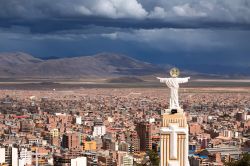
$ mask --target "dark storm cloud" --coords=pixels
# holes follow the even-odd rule
[[[187,21],[185,20],[181,22],[174,21],[170,22],[158,20],[153,20],[149,19],[145,20],[139,20],[135,21],[135,20],[122,19],[112,20],[104,18],[100,19],[101,18],[85,18],[83,19],[53,19],[31,20],[3,20],[0,22],[0,26],[6,28],[10,28],[18,26],[23,27],[29,28],[31,33],[51,33],[59,31],[67,30],[80,29],[88,28],[90,26],[99,26],[105,28],[105,27],[109,28],[112,27],[116,28],[133,29],[145,29],[166,28],[189,29],[197,29],[201,28],[206,29],[243,29],[250,30],[250,24],[242,23],[221,22],[201,21],[203,20],[197,21],[191,20]]]

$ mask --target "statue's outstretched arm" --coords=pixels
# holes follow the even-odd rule
[[[157,79],[159,79],[161,83],[165,83],[168,78],[163,78],[157,77]]]
[[[191,78],[190,77],[187,77],[183,78],[178,78],[178,83],[184,83],[189,82],[187,81]]]

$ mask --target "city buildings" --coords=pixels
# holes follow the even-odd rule
[[[160,154],[160,129],[162,125],[161,109],[162,110],[168,107],[167,90],[159,88],[151,89],[149,88],[93,89],[80,89],[68,91],[44,91],[29,90],[25,91],[19,90],[0,90],[0,155],[0,163],[25,165],[71,165],[71,158],[74,164],[77,157],[86,157],[86,161],[88,165],[109,164],[113,165],[130,164],[133,159],[133,165],[151,163],[147,152],[152,150]],[[182,90],[186,93],[180,93],[181,103],[185,109],[187,122],[189,125],[189,156],[190,166],[194,163],[216,165],[221,165],[225,162],[240,159],[243,152],[249,151],[250,147],[249,133],[250,129],[250,119],[246,117],[250,116],[250,94],[245,91],[237,90],[225,89],[213,90],[205,88],[188,88]],[[32,106],[30,96],[36,96],[32,101]],[[76,121],[76,117],[81,117]]]

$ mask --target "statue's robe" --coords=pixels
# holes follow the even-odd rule
[[[166,83],[166,84],[170,89],[170,104],[169,108],[172,109],[178,109],[180,108],[179,104],[179,100],[178,93],[179,85],[180,83],[184,83],[188,82],[189,77],[185,77],[187,78],[159,78],[161,83]]]

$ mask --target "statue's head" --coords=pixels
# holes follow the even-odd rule
[[[179,76],[180,74],[180,70],[177,68],[175,67],[171,69],[170,72],[169,72],[171,77],[175,78]]]

